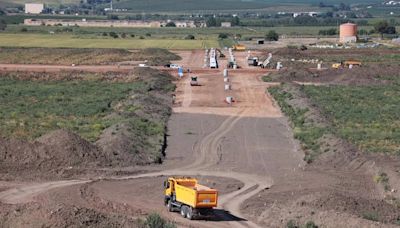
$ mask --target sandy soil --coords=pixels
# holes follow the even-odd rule
[[[143,167],[143,173],[136,175],[122,175],[104,179],[95,176],[91,179],[73,180],[55,182],[23,184],[15,187],[15,183],[2,184],[7,190],[0,192],[0,202],[10,204],[27,205],[32,201],[45,208],[68,204],[79,208],[84,207],[102,214],[115,214],[132,217],[142,216],[153,211],[159,212],[166,217],[177,222],[180,227],[282,227],[288,219],[294,216],[303,216],[301,221],[308,218],[305,213],[312,214],[319,218],[335,213],[333,218],[316,220],[329,227],[333,227],[336,219],[348,219],[356,227],[373,227],[379,225],[351,214],[349,215],[335,207],[335,201],[326,202],[336,191],[347,195],[347,185],[353,195],[362,189],[369,188],[373,190],[363,192],[368,199],[374,198],[379,199],[370,180],[362,176],[353,176],[351,171],[344,173],[329,170],[322,172],[323,168],[305,169],[302,150],[294,139],[286,118],[282,114],[269,95],[264,93],[269,84],[263,83],[259,78],[268,71],[245,66],[245,53],[236,53],[242,69],[229,71],[229,79],[233,89],[225,92],[222,69],[214,70],[202,69],[204,51],[192,52],[180,52],[184,60],[179,63],[192,69],[192,74],[198,76],[201,86],[190,87],[189,74],[177,82],[176,106],[169,123],[169,135],[165,162],[159,166]],[[221,191],[218,208],[213,219],[192,221],[182,219],[178,213],[169,213],[162,207],[162,179],[169,175],[192,176],[200,176],[200,183],[213,186]],[[224,104],[224,98],[228,95],[234,97],[236,101],[231,105]],[[310,194],[323,196],[306,201]],[[220,60],[220,66],[226,65],[226,60]],[[359,182],[351,185],[352,177]],[[340,193],[336,201],[344,200]],[[342,175],[348,175],[346,179],[342,181]],[[327,191],[324,186],[330,187]],[[29,210],[25,213],[33,213]]]

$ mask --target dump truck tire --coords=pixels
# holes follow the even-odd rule
[[[173,212],[173,206],[171,200],[168,200],[167,207],[169,212]]]
[[[193,211],[192,207],[188,207],[186,215],[186,218],[190,220],[193,220]]]
[[[180,209],[180,213],[183,218],[185,218],[187,216],[187,212],[188,210],[187,206],[182,206]]]

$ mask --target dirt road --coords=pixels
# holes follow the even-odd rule
[[[109,187],[97,189],[97,196],[111,196],[119,186],[115,181],[138,181],[148,177],[150,181],[156,181],[161,186],[156,177],[173,175],[192,176],[210,176],[237,180],[243,183],[243,187],[221,195],[215,221],[188,221],[182,218],[177,214],[166,213],[161,201],[146,200],[148,194],[154,194],[161,199],[163,193],[152,190],[137,192],[133,195],[128,191],[122,194],[130,194],[125,203],[135,205],[137,201],[145,204],[147,208],[159,211],[175,220],[182,226],[199,227],[259,227],[255,222],[246,220],[239,206],[246,200],[262,191],[271,187],[275,181],[280,181],[303,167],[302,155],[293,139],[286,120],[265,91],[268,85],[260,81],[260,76],[267,72],[256,68],[249,68],[243,64],[241,71],[230,71],[229,78],[233,90],[224,91],[224,80],[222,74],[222,69],[203,72],[199,70],[192,73],[198,75],[201,86],[195,87],[190,87],[188,75],[177,83],[177,103],[169,125],[168,147],[166,152],[167,156],[163,165],[155,168],[160,171],[152,171],[154,167],[144,174],[110,178],[106,180],[95,178],[91,180],[74,180],[32,184],[15,188],[0,192],[0,201],[8,204],[23,203],[38,199],[38,195],[44,195],[66,186],[84,184],[92,186],[99,182]],[[198,65],[202,50],[189,54],[187,62],[190,66]],[[236,102],[231,105],[226,104],[224,100],[226,96],[233,96]],[[244,58],[243,53],[237,58]],[[200,177],[200,182],[205,181]],[[124,195],[118,196],[124,199]]]

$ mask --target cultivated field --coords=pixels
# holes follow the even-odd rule
[[[180,57],[164,49],[150,48],[129,51],[125,49],[82,49],[60,48],[0,48],[0,63],[5,64],[35,64],[58,65],[70,65],[74,64],[85,65],[101,65],[124,64],[128,65],[134,63],[147,61],[147,65],[163,65],[169,63],[173,60],[179,60]]]
[[[154,48],[177,49],[197,49],[215,47],[219,47],[218,40],[185,40],[163,39],[151,39],[151,38],[140,40],[142,39],[114,39],[92,38],[77,37],[72,35],[51,35],[29,34],[0,34],[0,46],[5,47],[53,47],[76,48],[118,48],[133,49]]]

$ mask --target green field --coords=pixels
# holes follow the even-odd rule
[[[355,144],[363,151],[387,153],[400,155],[400,85],[395,83],[393,85],[383,86],[368,86],[364,87],[358,86],[354,87],[346,86],[331,86],[327,87],[323,86],[305,86],[304,90],[309,97],[321,108],[326,115],[332,118],[333,125],[340,136]]]
[[[135,49],[153,48],[176,49],[197,49],[215,47],[219,47],[219,44],[217,40],[185,40],[163,39],[129,39],[95,38],[82,38],[72,35],[28,34],[0,34],[0,46],[5,47],[55,47],[78,48],[112,48]]]
[[[24,81],[1,77],[0,82],[0,131],[3,136],[27,139],[33,139],[47,133],[52,130],[63,128],[69,129],[78,133],[85,138],[91,141],[95,141],[102,131],[104,129],[110,126],[118,120],[104,118],[113,111],[111,104],[126,97],[128,92],[141,85],[138,83],[112,83],[97,81],[60,81],[46,82]]]
[[[113,64],[126,61],[144,61],[146,60],[149,65],[164,65],[173,60],[178,60],[181,58],[165,49],[157,49],[153,48],[149,49],[142,49],[131,51],[124,49],[92,49],[84,48],[80,49],[64,48],[16,48],[4,47],[0,49],[0,63],[9,64],[44,64],[67,65],[75,64],[84,65],[104,65]]]

